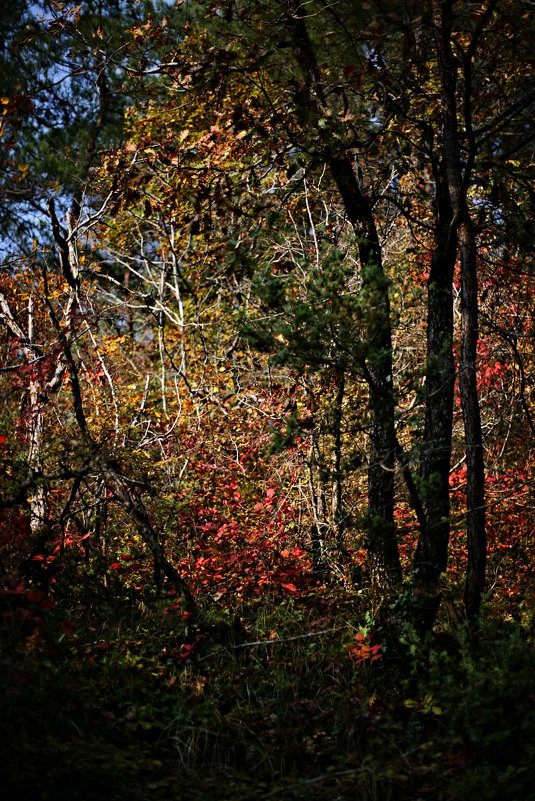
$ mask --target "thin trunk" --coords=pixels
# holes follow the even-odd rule
[[[334,155],[332,145],[320,122],[329,110],[315,51],[306,26],[306,7],[294,0],[285,0],[281,2],[285,26],[294,44],[294,53],[304,78],[305,84],[299,111],[314,124],[319,139],[327,162],[343,203],[346,214],[355,232],[362,275],[362,293],[367,301],[366,339],[369,346],[369,354],[364,368],[369,386],[370,446],[368,477],[368,546],[372,597],[379,606],[401,584],[401,571],[394,519],[394,494],[395,434],[390,305],[388,291],[388,280],[383,269],[382,254],[370,200],[365,194],[354,171],[352,162],[347,154]]]
[[[30,441],[28,457],[28,469],[34,473],[41,473],[43,468],[42,457],[44,426],[43,403],[43,391],[41,382],[37,375],[39,368],[38,363],[34,368],[34,375],[30,378],[29,387],[30,411]],[[46,487],[41,481],[36,486],[30,498],[30,528],[33,534],[43,530],[48,521],[49,513],[48,493]],[[34,322],[33,297],[31,294],[28,301],[28,346],[25,350],[27,358],[31,359],[34,354]]]
[[[451,315],[451,285],[458,246],[460,250],[461,293],[461,347],[459,371],[460,393],[464,424],[467,465],[467,515],[468,567],[465,591],[465,606],[468,619],[473,621],[477,618],[485,579],[486,544],[484,494],[484,462],[476,368],[478,333],[477,255],[475,237],[467,202],[469,180],[477,149],[472,128],[471,95],[471,65],[478,39],[496,4],[490,3],[478,25],[463,59],[464,73],[464,122],[468,145],[468,155],[463,173],[458,127],[457,79],[461,62],[452,51],[453,1],[449,0],[432,0],[435,43],[441,90],[442,129],[440,141],[440,174],[437,178],[438,238],[441,267],[438,278],[446,280],[441,287],[429,285],[428,364],[432,358],[440,358],[440,350],[433,341],[440,332],[432,333],[436,321],[443,326],[442,337],[445,347],[449,329],[453,335]],[[427,586],[438,581],[439,575],[446,569],[449,532],[449,503],[446,499],[451,449],[451,430],[453,391],[452,379],[443,376],[443,388],[429,380],[434,371],[432,365],[428,374],[426,428],[427,457],[424,461],[422,472],[428,497],[433,497],[435,481],[439,488],[435,509],[427,509],[429,536],[419,542],[418,567]],[[449,347],[445,367],[453,373],[453,361]],[[447,307],[447,316],[438,308],[441,296]],[[448,426],[438,418],[447,412]],[[434,523],[429,517],[429,511],[435,512]],[[434,302],[437,308],[431,313]],[[429,506],[429,498],[423,500]]]
[[[28,469],[35,474],[41,473],[43,468],[42,455],[44,424],[44,418],[42,408],[41,386],[39,381],[31,379],[29,388],[30,408],[30,443],[28,455]],[[33,533],[38,533],[45,527],[48,521],[49,513],[48,494],[45,485],[41,482],[36,484],[29,499],[30,513],[30,528]]]
[[[313,516],[313,522],[311,528],[311,548],[313,568],[313,576],[316,581],[323,581],[325,577],[325,532],[328,525],[325,515],[325,500],[322,476],[317,468],[317,459],[314,452],[318,445],[313,434],[308,463],[310,496]]]
[[[45,400],[43,382],[39,375],[43,354],[40,346],[34,342],[34,311],[33,298],[31,294],[28,301],[28,317],[27,334],[20,327],[6,297],[0,292],[0,317],[14,341],[21,347],[30,370],[28,391],[29,401],[29,442],[27,462],[29,478],[41,474],[43,469],[42,456],[44,425],[43,407]],[[49,508],[46,487],[40,482],[34,483],[32,479],[33,488],[30,500],[30,527],[32,532],[44,534],[43,530],[48,520]],[[46,388],[56,390],[55,376]]]
[[[370,443],[368,478],[368,541],[372,594],[377,599],[389,594],[401,581],[401,570],[394,518],[394,478],[396,443],[392,370],[392,352],[390,306],[388,291],[388,279],[383,269],[381,248],[370,205],[361,188],[348,157],[330,158],[330,167],[349,219],[360,239],[358,247],[362,278],[361,291],[367,302],[366,337],[369,350],[365,366],[365,374],[369,389]]]
[[[485,587],[487,546],[486,535],[485,478],[483,440],[477,378],[477,348],[479,336],[479,322],[476,237],[466,200],[468,182],[475,160],[478,148],[473,126],[472,95],[472,68],[479,41],[498,4],[498,0],[489,0],[487,7],[480,18],[463,58],[464,91],[463,106],[464,122],[469,148],[463,184],[465,190],[463,215],[459,228],[459,239],[461,262],[461,345],[459,383],[464,424],[467,467],[467,538],[468,560],[464,596],[465,614],[471,625],[475,624],[479,616],[482,593]]]
[[[193,597],[188,587],[176,570],[168,560],[154,528],[151,523],[144,505],[137,491],[129,485],[127,479],[117,474],[109,464],[103,464],[104,469],[113,483],[115,495],[125,510],[133,520],[141,537],[152,553],[153,558],[156,589],[161,590],[164,576],[173,585],[184,602],[186,610],[196,615],[198,611]]]
[[[414,569],[417,582],[432,593],[437,589],[440,575],[446,570],[450,529],[450,498],[449,477],[452,442],[452,429],[455,371],[452,346],[453,342],[453,306],[452,285],[456,251],[452,243],[434,254],[428,284],[426,399],[424,438],[421,460],[421,500],[426,522],[425,530],[421,530],[414,561]]]
[[[469,218],[459,226],[459,238],[461,258],[461,348],[459,374],[460,395],[464,423],[467,472],[467,539],[468,559],[464,598],[465,611],[468,620],[473,624],[478,618],[482,593],[485,585],[486,560],[485,500],[484,456],[476,370],[478,331],[478,315],[477,254],[474,231],[471,223]]]
[[[345,378],[343,374],[339,377],[333,411],[333,434],[334,442],[332,460],[332,498],[331,502],[332,518],[336,547],[341,555],[344,551],[344,520],[342,483],[342,425],[343,403],[345,388]]]

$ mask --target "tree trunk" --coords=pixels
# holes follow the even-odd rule
[[[359,238],[358,247],[362,278],[362,293],[366,301],[366,340],[368,347],[368,355],[365,366],[365,375],[369,388],[370,442],[368,477],[368,542],[372,595],[377,602],[391,594],[401,582],[401,570],[394,518],[394,477],[396,442],[394,410],[395,406],[392,373],[392,352],[390,306],[388,291],[388,279],[383,269],[381,248],[369,201],[363,193],[349,158],[345,156],[330,159],[331,170],[345,207],[345,211]]]
[[[304,6],[292,0],[283,3],[285,26],[295,46],[294,54],[305,80],[301,112],[314,125],[334,181],[357,240],[362,279],[361,293],[367,302],[366,337],[369,353],[364,369],[369,387],[370,443],[368,478],[368,547],[372,597],[378,606],[401,584],[401,569],[394,520],[394,471],[396,443],[395,431],[390,304],[388,290],[388,280],[384,272],[380,245],[370,200],[365,194],[355,173],[350,158],[344,153],[334,155],[332,146],[320,123],[328,108],[315,51],[306,26]]]
[[[414,561],[415,580],[430,596],[430,615],[435,602],[431,600],[438,590],[439,577],[446,570],[450,529],[450,499],[449,476],[452,441],[452,428],[455,370],[453,355],[453,307],[452,284],[456,253],[455,242],[448,242],[446,237],[443,248],[434,253],[428,284],[426,399],[424,438],[421,460],[421,500],[426,522],[425,530],[421,530]]]
[[[461,347],[459,371],[459,382],[464,425],[467,471],[467,539],[468,561],[464,597],[465,612],[469,622],[474,623],[478,618],[482,593],[485,585],[486,561],[485,498],[484,457],[476,369],[478,333],[478,296],[475,234],[469,218],[459,226],[459,238],[461,258]]]
[[[344,531],[345,527],[343,501],[342,458],[342,430],[343,404],[345,389],[345,375],[338,376],[336,395],[333,408],[332,436],[334,441],[332,459],[332,496],[331,500],[332,522],[336,549],[339,555],[344,554]]]
[[[420,473],[420,496],[425,525],[421,527],[413,565],[413,571],[418,591],[415,601],[415,624],[422,632],[431,629],[440,602],[439,587],[440,575],[446,571],[450,533],[450,496],[449,477],[452,443],[455,367],[453,353],[453,277],[456,258],[456,238],[452,233],[453,217],[448,190],[441,166],[437,164],[435,168],[436,203],[436,249],[433,255],[428,282],[427,321],[427,354],[425,396],[425,420]]]
[[[446,571],[450,530],[450,499],[449,476],[451,457],[455,368],[453,354],[453,280],[457,251],[456,217],[458,212],[461,187],[455,92],[456,88],[456,65],[451,48],[452,5],[450,0],[433,0],[432,5],[435,47],[440,77],[442,124],[438,139],[438,155],[434,157],[435,199],[435,246],[428,283],[426,402],[424,437],[421,466],[421,488],[422,504],[426,520],[425,530],[421,531],[414,559],[415,579],[421,590],[419,602],[419,624],[425,629],[432,625],[439,603],[439,578]]]
[[[453,410],[453,359],[447,341],[453,334],[451,287],[457,247],[460,251],[461,285],[461,349],[459,371],[459,383],[464,424],[467,465],[467,516],[468,568],[465,592],[465,605],[468,618],[473,621],[477,618],[485,579],[486,545],[484,495],[484,463],[476,368],[478,332],[478,297],[475,235],[467,203],[469,180],[477,149],[472,129],[471,108],[471,62],[485,22],[492,12],[493,4],[489,5],[464,56],[464,95],[463,104],[465,131],[468,143],[468,155],[463,170],[458,128],[457,80],[460,63],[452,49],[453,0],[433,0],[432,5],[435,43],[441,90],[442,129],[440,139],[440,165],[436,181],[438,252],[440,259],[434,260],[429,284],[428,375],[425,450],[422,472],[429,534],[418,546],[416,566],[426,586],[436,585],[440,574],[446,569],[449,532],[449,492],[448,479],[451,448],[451,422]],[[444,374],[431,363],[444,358]],[[439,340],[448,352],[441,355]],[[430,502],[437,484],[436,500]],[[448,413],[448,423],[439,419]],[[438,263],[437,282],[433,276]],[[447,308],[440,309],[441,298]],[[436,328],[442,326],[441,334]]]

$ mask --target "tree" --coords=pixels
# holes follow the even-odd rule
[[[105,132],[97,118],[86,167],[90,212],[83,216],[76,189],[66,235],[57,219],[53,227],[58,266],[69,284],[70,248],[86,232],[85,263],[74,282],[92,280],[91,301],[97,309],[111,303],[115,316],[95,313],[102,336],[124,336],[143,364],[134,381],[140,412],[125,414],[116,379],[102,367],[113,409],[115,440],[126,425],[125,443],[151,405],[151,426],[162,419],[168,439],[193,408],[201,425],[246,403],[254,382],[283,385],[289,411],[285,434],[278,426],[278,438],[308,449],[310,492],[309,522],[317,570],[326,538],[344,555],[353,535],[348,511],[358,505],[360,436],[367,435],[367,507],[363,516],[375,609],[386,611],[399,590],[402,574],[395,520],[407,499],[419,529],[412,567],[415,617],[424,630],[434,621],[448,560],[452,524],[450,474],[452,455],[462,458],[456,418],[456,377],[463,416],[467,485],[468,572],[464,603],[469,620],[476,622],[485,581],[484,442],[480,408],[478,274],[488,243],[499,260],[508,249],[529,250],[529,241],[506,223],[516,201],[530,214],[530,190],[510,156],[526,156],[534,133],[523,108],[533,106],[533,92],[518,60],[528,41],[513,23],[517,0],[463,6],[449,0],[431,0],[423,5],[370,3],[361,9],[343,1],[334,8],[282,0],[254,5],[239,2],[188,4],[171,14],[132,26],[120,55],[100,52],[101,76],[122,68],[131,104],[125,113],[122,145],[102,153],[101,170],[87,172],[97,158],[96,141]],[[152,64],[136,70],[132,64],[141,47],[154,55]],[[455,318],[457,292],[460,299],[460,327]],[[499,55],[492,45],[503,36]],[[268,363],[253,351],[271,354]]]
[[[122,42],[128,30],[148,17],[160,18],[162,12],[151,3],[140,4],[129,0],[117,0],[104,4],[88,0],[75,7],[67,8],[60,2],[12,3],[2,18],[3,64],[1,84],[3,123],[1,133],[1,153],[3,178],[0,187],[1,234],[4,252],[10,247],[31,252],[33,240],[50,237],[45,203],[48,196],[54,195],[63,215],[68,208],[77,220],[87,195],[89,174],[99,161],[101,150],[118,143],[121,135],[124,108],[129,94],[135,92],[136,76],[151,68],[151,39],[146,46],[138,35],[135,47],[128,50],[132,61],[123,59]]]

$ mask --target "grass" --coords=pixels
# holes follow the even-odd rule
[[[40,637],[34,637],[24,620],[4,619],[2,669],[2,739],[5,793],[18,799],[163,799],[296,799],[409,800],[528,799],[535,782],[535,682],[533,645],[522,625],[488,619],[475,646],[460,629],[448,632],[445,621],[423,644],[408,629],[401,643],[375,662],[354,663],[348,652],[358,630],[365,631],[367,621],[364,595],[334,589],[301,597],[245,603],[230,613],[207,603],[200,628],[192,628],[168,599],[132,604],[111,603],[87,609],[51,609]],[[63,621],[70,618],[77,620],[74,632]]]

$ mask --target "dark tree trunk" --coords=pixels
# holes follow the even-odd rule
[[[346,212],[360,240],[358,246],[362,277],[362,293],[366,300],[366,338],[368,349],[365,371],[369,388],[370,446],[368,476],[368,545],[372,592],[377,601],[388,595],[401,583],[401,570],[394,518],[394,476],[396,443],[392,370],[391,320],[387,278],[383,269],[381,248],[369,201],[364,194],[348,157],[330,158],[332,174],[343,201]]]
[[[295,46],[295,57],[303,74],[305,85],[302,113],[313,122],[327,162],[343,203],[346,214],[356,233],[362,277],[362,293],[367,302],[366,339],[369,349],[369,354],[364,368],[369,387],[370,443],[368,478],[368,546],[372,595],[378,605],[401,584],[401,571],[394,519],[394,473],[396,442],[395,432],[390,305],[388,290],[388,280],[384,272],[380,245],[370,200],[365,194],[355,173],[350,159],[346,154],[335,155],[319,123],[328,109],[316,56],[305,22],[306,8],[292,0],[282,3],[286,28]]]
[[[439,485],[438,502],[426,510],[429,536],[419,544],[416,564],[425,584],[436,583],[440,574],[446,569],[449,532],[449,503],[446,499],[451,448],[451,427],[453,391],[453,360],[450,347],[443,355],[446,370],[452,377],[440,388],[432,376],[435,371],[430,361],[439,357],[440,350],[434,342],[434,319],[444,326],[442,336],[445,347],[449,326],[453,335],[451,315],[451,287],[457,247],[460,251],[461,291],[461,348],[459,370],[459,383],[465,433],[465,446],[467,462],[467,519],[468,565],[465,593],[465,606],[468,619],[473,622],[478,617],[481,595],[485,580],[486,544],[484,494],[484,462],[476,368],[478,333],[478,295],[475,233],[471,221],[467,201],[469,180],[477,149],[472,128],[471,109],[471,64],[479,38],[495,4],[489,4],[463,57],[464,76],[463,101],[464,123],[468,146],[468,155],[463,169],[458,127],[457,79],[461,62],[452,51],[452,28],[454,3],[450,0],[432,0],[434,35],[441,90],[442,129],[439,144],[441,168],[437,177],[437,213],[440,261],[445,262],[439,271],[440,280],[447,280],[439,293],[429,284],[428,374],[426,428],[426,449],[422,470],[426,492],[432,498],[434,481]],[[447,313],[439,310],[441,294],[447,302]],[[448,425],[440,422],[439,416],[449,410]],[[440,248],[440,235],[447,245]],[[424,502],[430,507],[427,496]]]
[[[464,598],[465,611],[468,620],[473,624],[478,618],[482,593],[485,585],[486,561],[485,498],[484,457],[476,369],[478,333],[478,296],[475,234],[471,223],[468,219],[459,226],[459,239],[461,258],[461,348],[459,372],[459,382],[464,425],[467,468],[467,540],[468,560]]]
[[[435,44],[441,85],[442,123],[434,165],[435,191],[435,246],[428,283],[426,398],[425,424],[421,468],[421,482],[422,504],[426,520],[425,530],[421,531],[414,561],[415,578],[421,589],[421,624],[425,629],[431,626],[439,604],[439,578],[446,571],[450,530],[450,499],[449,476],[451,457],[455,367],[453,353],[453,280],[457,251],[456,218],[461,190],[460,169],[455,95],[456,91],[456,66],[451,48],[452,3],[448,0],[433,0],[432,6]]]
[[[453,300],[452,291],[453,273],[456,255],[455,240],[451,243],[446,236],[443,247],[434,253],[428,284],[426,399],[424,438],[421,460],[421,501],[426,523],[425,529],[421,530],[414,561],[414,567],[417,584],[425,588],[430,595],[431,608],[436,605],[432,598],[438,590],[439,577],[446,570],[450,529],[450,499],[449,476],[452,441],[452,427],[455,372],[453,353]]]

